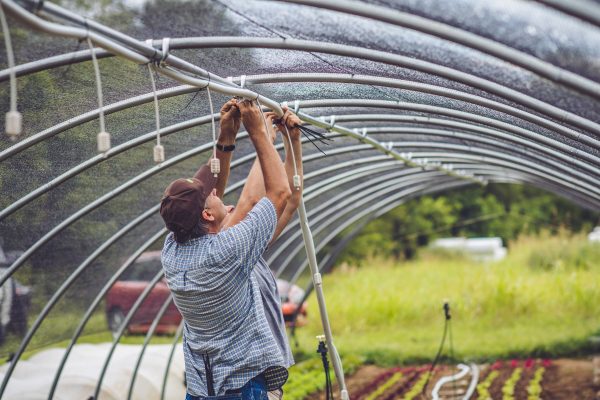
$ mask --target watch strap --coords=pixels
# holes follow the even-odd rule
[[[223,152],[232,152],[235,148],[235,144],[229,145],[222,145],[218,143],[217,142],[216,147],[217,149]]]

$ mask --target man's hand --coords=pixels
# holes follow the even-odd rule
[[[287,134],[288,131],[290,135],[290,139],[294,140],[299,140],[301,136],[301,132],[299,128],[298,128],[302,123],[298,116],[289,110],[287,106],[283,106],[284,115],[280,118],[276,117],[276,115],[271,112],[267,113],[268,117],[269,117],[278,122],[277,125],[278,130],[283,134]]]
[[[231,99],[223,105],[220,111],[221,116],[220,121],[220,129],[219,142],[224,145],[229,145],[234,144],[236,136],[239,130],[241,122],[241,116],[236,99]]]
[[[264,122],[260,111],[258,107],[251,101],[245,100],[238,103],[238,107],[241,114],[241,118],[244,125],[248,133],[251,138],[255,138],[259,135],[268,135],[265,131],[265,122]],[[267,121],[267,125],[269,124]]]

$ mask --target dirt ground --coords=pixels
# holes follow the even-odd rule
[[[594,383],[594,372],[600,379],[600,358],[596,362],[597,367],[595,373],[592,357],[581,359],[563,359],[551,360],[545,371],[542,381],[542,392],[540,398],[544,400],[600,400],[600,383]],[[403,378],[379,396],[377,400],[400,400],[410,387],[414,384],[421,373],[426,373],[427,368],[422,366],[397,368],[383,368],[371,365],[367,365],[358,369],[356,373],[346,378],[346,383],[351,400],[364,400],[378,387],[398,371],[403,373]],[[489,392],[493,400],[503,400],[502,388],[503,382],[512,374],[513,368],[508,362],[498,369],[499,375],[490,387]],[[527,386],[534,373],[534,369],[525,367],[519,380],[515,386],[514,400],[528,400]],[[433,375],[427,387],[427,395],[417,396],[415,400],[431,399],[431,391],[438,379],[443,376],[450,375],[452,369],[448,366],[440,366]],[[324,391],[308,396],[307,400],[322,400],[326,399]],[[490,366],[481,366],[480,383],[491,370]],[[336,385],[334,391],[334,398],[339,400],[339,392]],[[476,393],[471,399],[477,399]]]

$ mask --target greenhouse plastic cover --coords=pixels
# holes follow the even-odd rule
[[[106,126],[113,148],[104,155],[96,152],[99,114],[95,75],[85,37],[68,37],[35,27],[34,20],[104,36],[110,42],[119,41],[84,21],[93,21],[144,43],[147,39],[158,52],[168,47],[167,65],[176,58],[213,74],[211,79],[185,71],[202,82],[246,89],[273,103],[286,103],[316,130],[334,139],[329,145],[319,144],[325,155],[307,142],[303,146],[305,177],[304,200],[321,268],[332,264],[342,248],[370,220],[417,196],[492,182],[531,185],[562,196],[587,209],[600,210],[600,4],[594,1],[527,1],[419,0],[357,2],[353,1],[126,1],[106,7],[81,8],[76,1],[61,2],[63,9],[49,2],[0,0],[10,28],[15,55],[19,110],[23,115],[24,133],[13,142],[3,134],[0,140],[0,221],[3,288],[26,281],[34,294],[29,325],[22,328],[18,339],[0,345],[0,358],[12,357],[11,370],[4,369],[0,395],[17,383],[32,361],[22,361],[24,354],[60,342],[75,345],[80,337],[107,332],[104,311],[106,292],[145,250],[159,249],[166,232],[157,207],[165,186],[175,178],[190,175],[210,157],[212,138],[210,111],[206,90],[157,73],[161,133],[167,161],[156,165],[152,156],[156,129],[152,89],[147,63],[162,63],[128,46],[128,50],[149,62],[133,62],[98,46],[95,51],[99,60]],[[296,218],[267,253],[269,264],[279,278],[306,284],[310,278],[299,222]],[[249,139],[238,137],[226,201],[234,204],[255,155]],[[1,116],[9,110],[10,75],[5,51],[0,54]],[[106,380],[118,365],[116,353],[105,358]],[[215,110],[232,96],[211,89]],[[63,361],[79,358],[75,349]],[[66,370],[51,378],[59,383]],[[159,283],[160,267],[152,278]],[[120,334],[113,343],[119,350]]]

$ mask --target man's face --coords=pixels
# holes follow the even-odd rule
[[[207,198],[205,202],[205,206],[204,211],[208,213],[208,215],[214,217],[213,221],[216,226],[222,226],[226,220],[228,216],[233,210],[235,206],[225,206],[223,202],[216,194],[216,189],[214,189]]]

